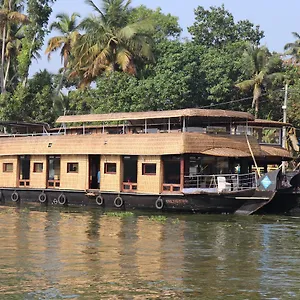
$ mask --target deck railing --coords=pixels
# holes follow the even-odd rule
[[[194,175],[184,176],[184,189],[189,188],[206,189],[210,188],[211,189],[216,189],[219,191],[226,190],[231,191],[243,190],[251,188],[257,188],[257,177],[256,173],[249,173],[247,174],[228,174],[206,175]]]

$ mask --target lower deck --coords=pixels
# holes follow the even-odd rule
[[[5,188],[49,189],[60,190],[97,190],[101,192],[148,194],[171,194],[201,192],[221,192],[225,190],[239,190],[256,187],[257,181],[255,172],[251,172],[252,165],[249,158],[234,158],[192,155],[137,156],[107,155],[86,155],[34,155],[4,156],[0,157],[0,187]]]

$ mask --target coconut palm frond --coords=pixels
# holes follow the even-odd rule
[[[236,84],[235,86],[240,89],[244,91],[246,91],[253,87],[255,84],[255,80],[253,79],[249,79],[251,80],[246,80],[242,82]]]

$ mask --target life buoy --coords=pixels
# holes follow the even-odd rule
[[[124,203],[123,199],[119,196],[115,198],[114,202],[114,206],[118,208],[122,207]]]
[[[43,192],[39,195],[38,199],[40,203],[45,203],[47,200],[47,195]]]
[[[156,209],[161,210],[163,208],[164,204],[164,203],[161,197],[158,197],[158,198],[155,203],[155,205]]]
[[[63,193],[59,195],[58,199],[58,203],[61,205],[65,205],[67,201],[67,198],[66,197]]]
[[[11,195],[11,199],[13,202],[17,202],[19,199],[19,195],[15,190]]]
[[[104,203],[104,198],[100,195],[97,196],[95,202],[96,200],[97,205],[102,206]]]

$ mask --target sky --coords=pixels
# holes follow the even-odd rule
[[[169,13],[179,18],[179,23],[183,31],[182,37],[187,37],[188,35],[186,28],[190,26],[194,23],[194,9],[201,5],[206,9],[212,6],[220,6],[223,4],[228,11],[233,14],[235,21],[243,20],[247,19],[255,25],[260,25],[261,30],[265,31],[265,37],[261,43],[269,48],[270,51],[283,52],[283,48],[286,43],[295,41],[291,32],[300,32],[300,22],[299,18],[300,4],[300,0],[288,0],[284,1],[274,0],[252,0],[250,1],[236,0],[147,0],[132,0],[132,6],[144,5],[149,8],[154,9],[160,7],[165,14]],[[92,11],[90,7],[82,0],[57,0],[53,6],[53,10],[49,24],[54,21],[57,14],[62,12],[70,14],[77,11],[83,17],[88,16]],[[45,46],[41,52],[42,58],[32,65],[30,72],[32,74],[40,70],[46,69],[51,72],[57,72],[61,66],[59,55],[52,55],[50,62],[44,54]],[[101,0],[93,0],[97,6],[101,6]],[[46,43],[51,35],[45,38]]]

